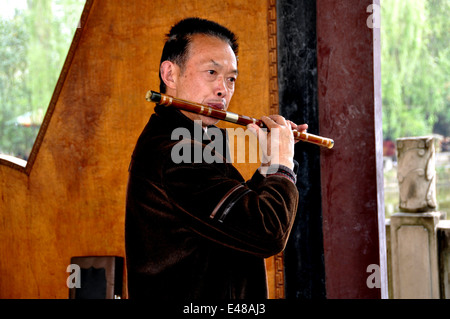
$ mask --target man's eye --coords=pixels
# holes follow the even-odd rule
[[[208,70],[208,72],[210,75],[214,75],[216,73],[215,70]]]
[[[236,80],[236,78],[232,77],[230,77],[229,80],[231,82],[235,82]]]

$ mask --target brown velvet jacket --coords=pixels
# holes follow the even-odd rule
[[[131,160],[127,197],[125,233],[129,299],[176,299],[181,300],[216,299],[254,299],[267,298],[267,285],[264,259],[280,252],[284,249],[297,211],[298,193],[296,186],[288,179],[279,175],[263,176],[257,171],[247,183],[237,170],[229,163],[222,163],[218,160],[212,163],[174,163],[171,153],[174,146],[179,147],[186,142],[191,146],[193,159],[196,151],[211,147],[211,139],[194,140],[199,127],[178,110],[157,106],[147,125],[139,138]],[[193,140],[181,142],[171,138],[173,130],[180,127],[186,128]],[[219,153],[216,159],[223,158]]]

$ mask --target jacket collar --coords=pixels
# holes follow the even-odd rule
[[[228,136],[226,130],[213,125],[207,126],[207,132],[211,132],[205,134],[205,131],[202,126],[196,123],[182,113],[177,109],[173,107],[168,107],[160,105],[155,106],[155,113],[163,120],[166,125],[166,130],[170,131],[170,135],[176,128],[186,128],[189,132],[192,139],[206,145],[212,146],[219,142],[214,139],[218,137],[216,132],[215,135],[213,142],[209,134],[213,134],[212,130],[221,132],[222,147],[215,148],[215,150],[222,154],[229,162],[230,156],[228,145]]]
[[[209,134],[205,134],[205,129],[200,125],[190,119],[177,109],[173,107],[168,107],[160,105],[156,105],[155,109],[155,113],[160,116],[166,121],[171,124],[168,124],[171,130],[181,127],[188,129],[190,133],[192,138],[202,143],[208,143],[212,141],[208,135]],[[209,129],[214,128],[219,129],[216,125],[211,125],[206,128]],[[221,129],[221,130],[224,135],[225,131]],[[198,133],[201,132],[201,134]]]

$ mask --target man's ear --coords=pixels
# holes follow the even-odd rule
[[[167,60],[163,62],[162,61],[160,69],[161,77],[167,88],[176,89],[176,85],[179,72],[179,67],[174,63],[170,61]]]

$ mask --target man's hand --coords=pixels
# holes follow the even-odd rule
[[[279,115],[272,115],[270,116],[263,116],[261,120],[264,122],[269,131],[262,129],[255,124],[249,124],[247,127],[257,135],[263,155],[263,166],[278,165],[276,164],[283,165],[293,170],[294,165],[293,161],[294,151],[294,144],[297,142],[294,138],[292,130],[304,131],[308,128],[308,124],[298,125],[290,121]]]

